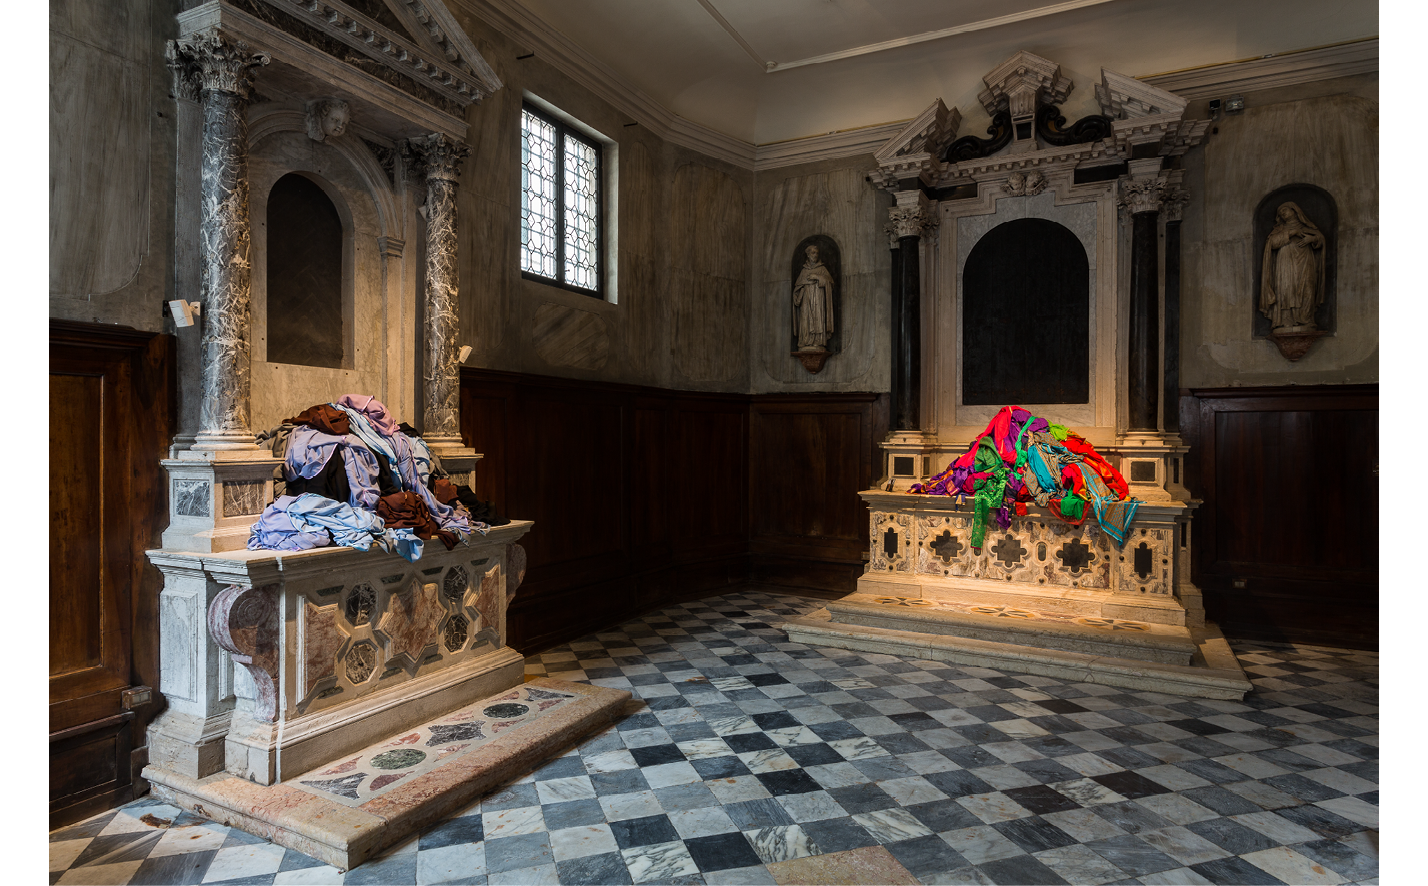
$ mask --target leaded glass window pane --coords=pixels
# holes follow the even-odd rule
[[[566,134],[564,141],[565,259],[566,283],[573,286],[593,290],[598,288],[598,156],[594,147]]]
[[[521,245],[521,267],[523,271],[558,280],[557,259],[558,240],[557,171],[557,131],[553,125],[523,110],[521,119],[522,145],[521,183],[522,187]]]

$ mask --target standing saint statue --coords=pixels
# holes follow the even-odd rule
[[[793,286],[793,298],[795,327],[800,351],[824,351],[828,340],[835,332],[833,302],[833,278],[826,266],[820,261],[817,245],[809,245],[805,250],[806,261]]]
[[[1276,210],[1276,224],[1267,237],[1264,249],[1259,310],[1270,319],[1273,330],[1315,328],[1315,313],[1325,294],[1325,237],[1295,202],[1285,202]]]

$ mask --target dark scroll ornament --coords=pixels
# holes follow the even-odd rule
[[[955,163],[989,156],[1009,144],[1012,138],[1013,129],[1009,111],[1001,111],[992,117],[991,125],[986,129],[991,139],[984,139],[973,136],[967,136],[954,141],[949,147],[944,158],[944,162]]]
[[[1038,110],[1035,119],[1035,126],[1037,134],[1050,145],[1060,147],[1093,142],[1113,136],[1113,125],[1110,117],[1103,115],[1088,115],[1075,122],[1069,128],[1065,127],[1065,119],[1060,113],[1059,107],[1052,105],[1045,105]]]

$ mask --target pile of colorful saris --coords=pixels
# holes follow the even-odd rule
[[[367,551],[373,543],[412,562],[421,556],[424,542],[437,538],[448,550],[474,532],[484,535],[491,526],[507,523],[490,504],[477,499],[469,487],[452,483],[437,457],[410,425],[399,424],[373,396],[346,394],[333,403],[317,404],[259,436],[259,443],[283,460],[274,477],[274,498],[253,526],[247,548],[296,551],[337,544]]]
[[[1028,503],[1047,508],[1063,520],[1077,526],[1086,519],[1088,502],[1103,531],[1121,545],[1140,502],[1129,497],[1126,481],[1085,439],[1064,427],[1035,416],[1020,407],[1010,406],[1002,408],[968,451],[925,484],[913,484],[910,493],[972,497],[973,505],[972,549],[980,551],[991,518],[1002,529],[1010,528],[1011,514],[1026,515]]]

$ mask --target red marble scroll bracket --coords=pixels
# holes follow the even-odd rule
[[[216,596],[208,610],[208,629],[214,641],[231,655],[234,662],[246,668],[256,688],[254,716],[267,722],[274,722],[276,715],[279,662],[278,633],[279,612],[275,585],[251,588],[231,584]]]

